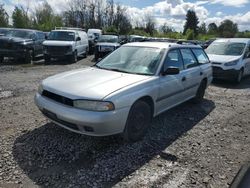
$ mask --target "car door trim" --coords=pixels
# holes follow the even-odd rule
[[[171,93],[163,96],[156,99],[156,102],[159,102],[173,96],[177,94],[181,93],[185,91],[196,87],[200,85],[198,84],[194,84],[184,89]]]

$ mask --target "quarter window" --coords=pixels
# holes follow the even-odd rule
[[[175,67],[180,68],[178,69],[183,70],[184,66],[183,67],[183,63],[179,50],[173,50],[169,51],[166,58],[164,62],[164,69],[168,69],[167,68],[172,66]]]
[[[182,49],[180,50],[182,55],[185,69],[191,68],[196,66],[198,65],[197,61],[192,52],[190,49]]]
[[[206,55],[202,49],[192,49],[192,50],[194,53],[199,63],[202,64],[209,63],[209,60]]]

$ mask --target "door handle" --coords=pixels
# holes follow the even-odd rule
[[[203,74],[203,72],[200,72],[201,77]]]
[[[182,81],[186,81],[186,77],[184,77],[183,76]]]

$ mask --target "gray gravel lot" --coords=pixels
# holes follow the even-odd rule
[[[240,167],[250,159],[250,78],[245,78],[240,85],[234,85],[227,82],[216,82],[208,88],[205,99],[201,104],[194,104],[187,102],[162,114],[154,119],[147,135],[142,141],[132,144],[124,144],[119,136],[105,137],[92,137],[76,134],[63,129],[46,120],[35,106],[33,99],[39,83],[43,79],[51,75],[64,71],[92,65],[93,55],[81,60],[74,64],[62,64],[58,62],[52,65],[44,66],[42,62],[36,63],[32,66],[20,64],[6,63],[0,66],[0,187],[139,187],[162,187],[171,188],[198,187],[221,188],[229,186]]]

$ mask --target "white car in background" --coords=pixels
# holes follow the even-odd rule
[[[88,37],[85,31],[81,29],[77,28],[66,28],[62,27],[64,28],[55,28],[57,29],[51,31],[48,36],[46,40],[43,42],[44,50],[44,54],[45,64],[46,64],[50,63],[51,59],[63,59],[68,58],[68,59],[71,63],[75,63],[76,62],[78,57],[82,56],[86,57],[88,53],[89,49]]]
[[[213,42],[206,50],[206,52],[212,64],[213,72],[213,77],[216,79],[227,79],[235,81],[236,83],[240,83],[240,82],[244,76],[249,75],[250,75],[250,39],[246,38],[228,38],[226,39],[218,39]]]

